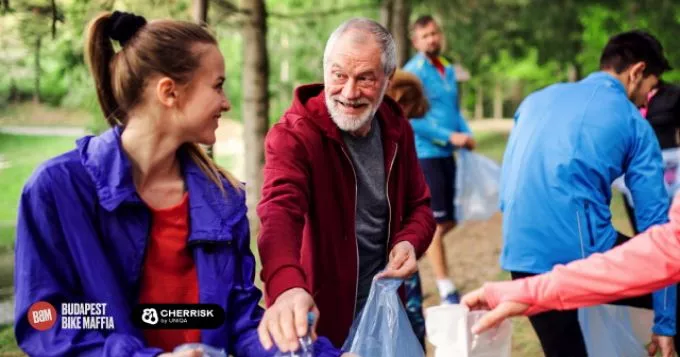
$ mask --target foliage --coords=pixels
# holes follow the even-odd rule
[[[676,34],[680,29],[680,7],[675,6],[672,0],[603,0],[595,2],[586,0],[410,0],[412,22],[416,16],[427,13],[436,14],[442,25],[446,40],[445,55],[463,66],[473,74],[470,83],[464,85],[463,105],[466,111],[473,112],[476,91],[481,90],[489,97],[497,80],[502,82],[506,100],[512,100],[553,82],[567,80],[569,69],[576,70],[581,77],[597,69],[600,51],[610,36],[618,32],[635,28],[648,29],[662,41],[671,62],[675,67],[680,66],[680,48]],[[12,0],[12,11],[0,16],[0,69],[7,76],[0,76],[0,109],[10,101],[31,100],[35,91],[36,65],[34,59],[36,39],[42,38],[39,68],[41,100],[53,105],[87,109],[93,116],[93,128],[104,127],[83,57],[83,42],[87,21],[100,11],[114,9],[137,12],[149,18],[191,19],[191,0],[150,1],[120,0],[67,0],[55,1],[58,19],[55,24],[56,36],[52,38],[52,0]],[[293,89],[300,84],[322,81],[322,55],[327,37],[336,26],[349,17],[360,16],[378,19],[381,0],[343,0],[318,2],[310,0],[268,0],[268,44],[270,67],[270,120],[275,121],[290,103]],[[246,59],[242,58],[242,42],[240,31],[242,17],[236,0],[210,0],[208,21],[217,36],[226,61],[227,88],[232,104],[231,118],[241,119],[241,70]],[[665,75],[670,81],[680,81],[680,70]],[[513,109],[509,107],[505,114],[511,113]]]

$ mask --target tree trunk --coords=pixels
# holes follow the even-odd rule
[[[34,86],[34,93],[33,100],[35,103],[39,103],[41,99],[40,96],[40,85],[41,69],[40,62],[41,40],[41,36],[37,36],[35,42],[34,73],[35,77]]]
[[[268,55],[266,45],[266,10],[264,0],[241,0],[242,10],[247,14],[242,28],[244,56],[243,81],[242,89],[243,97],[242,109],[243,113],[247,190],[247,200],[251,231],[253,235],[258,235],[260,224],[255,208],[261,196],[262,176],[262,170],[264,162],[264,140],[268,127],[269,100],[268,95]]]
[[[458,88],[457,103],[459,111],[465,120],[466,119],[473,119],[467,114],[469,114],[463,104],[465,99],[468,94],[469,90],[469,86],[462,82],[457,82]]]
[[[208,0],[193,0],[193,13],[192,13],[194,21],[199,24],[208,24],[208,17],[207,19],[208,12]]]
[[[523,80],[518,80],[513,83],[513,85],[511,95],[511,100],[513,108],[513,111],[517,109],[521,103],[524,97],[524,84]]]
[[[503,89],[501,81],[497,79],[494,86],[494,93],[493,116],[494,119],[498,119],[503,118]]]
[[[56,39],[56,32],[57,14],[57,9],[56,2],[55,0],[51,0],[52,21],[51,28],[52,39]]]
[[[18,102],[20,101],[18,88],[17,87],[16,82],[14,78],[10,78],[9,96],[9,100],[14,103]]]
[[[569,65],[568,63],[567,74],[569,83],[570,82],[575,82],[579,80],[581,76],[580,71],[580,67],[578,64],[574,63],[570,63]]]
[[[291,63],[290,40],[288,34],[282,34],[280,42],[281,43],[280,60],[280,83],[276,94],[274,94],[277,99],[277,105],[273,107],[276,112],[284,110],[291,102],[292,98],[291,98],[293,90],[290,85],[291,81]]]
[[[408,23],[410,15],[410,8],[407,0],[394,0],[393,9],[393,14],[392,27],[391,31],[396,43],[397,51],[397,66],[401,67],[408,61],[410,52],[409,33],[408,29],[409,25]]]
[[[636,26],[637,25],[636,20],[637,22],[637,18],[639,6],[640,5],[635,2],[631,2],[628,7],[628,23],[634,26]]]
[[[382,0],[380,11],[380,22],[383,26],[389,30],[393,29],[392,28],[393,10],[393,4],[394,0]]]
[[[208,0],[193,0],[192,5],[192,16],[195,23],[202,25],[207,24],[208,6]],[[204,146],[207,154],[210,158],[214,158],[214,145]]]
[[[9,0],[2,0],[2,13],[10,12],[9,11],[10,9]]]
[[[475,105],[475,113],[474,115],[475,119],[483,119],[484,115],[484,100],[483,85],[480,81],[480,83],[477,83]]]

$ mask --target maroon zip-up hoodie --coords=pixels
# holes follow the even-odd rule
[[[315,84],[296,88],[293,104],[267,135],[265,145],[264,181],[261,200],[257,208],[261,223],[258,244],[263,268],[261,277],[265,284],[266,303],[269,307],[285,290],[297,287],[304,288],[312,295],[320,311],[317,333],[328,337],[337,346],[341,346],[347,336],[354,317],[358,278],[358,254],[355,230],[356,197],[357,189],[353,165],[339,129],[332,120],[325,104],[323,85]],[[430,244],[434,232],[435,224],[430,207],[430,195],[416,156],[412,129],[395,101],[386,96],[380,106],[376,117],[381,128],[389,208],[388,241],[386,256],[397,242],[408,241],[413,245],[419,258]]]

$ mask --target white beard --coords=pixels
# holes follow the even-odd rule
[[[334,98],[340,96],[338,95],[332,97],[327,94],[325,96],[326,105],[333,121],[342,131],[348,132],[352,132],[356,131],[368,123],[374,116],[382,101],[388,85],[389,81],[386,81],[381,90],[380,95],[378,98],[377,104],[370,103],[363,112],[356,115],[350,115],[344,114],[338,106],[339,105]]]

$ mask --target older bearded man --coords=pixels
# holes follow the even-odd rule
[[[429,206],[430,196],[416,156],[413,132],[397,103],[384,95],[396,67],[395,44],[389,32],[378,23],[367,19],[352,19],[339,26],[328,39],[324,55],[324,83],[302,86],[296,89],[293,104],[269,133],[266,140],[266,158],[262,199],[257,210],[262,223],[258,243],[262,264],[268,309],[260,326],[260,338],[266,347],[273,341],[283,350],[297,348],[297,337],[307,333],[306,316],[310,309],[320,314],[317,331],[339,345],[346,339],[353,320],[361,310],[368,296],[372,279],[377,276],[405,278],[416,272],[416,259],[426,251],[436,226]]]

